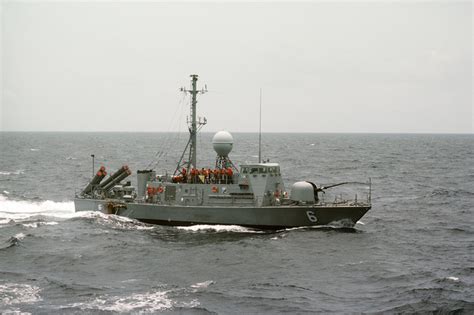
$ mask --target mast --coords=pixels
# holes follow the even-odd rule
[[[186,166],[187,170],[193,167],[196,168],[197,166],[197,134],[200,128],[207,123],[206,118],[196,117],[197,101],[197,94],[203,94],[207,92],[207,86],[201,90],[197,90],[197,85],[198,75],[192,73],[191,78],[191,89],[187,89],[183,87],[179,90],[191,94],[191,104],[190,119],[187,120],[190,137],[188,142],[177,166],[175,173],[176,174],[182,166]],[[189,146],[189,152],[188,161],[183,162],[183,158],[188,148]]]
[[[196,96],[198,92],[197,92],[196,88],[198,75],[193,74],[195,75],[191,75],[192,81],[192,89],[190,92],[192,97],[191,104],[191,118],[192,116],[190,135],[191,139],[190,156],[189,163],[193,165],[193,167],[196,167],[197,149],[197,133],[196,114],[196,110],[197,100]]]

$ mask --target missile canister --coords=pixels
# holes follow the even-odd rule
[[[131,175],[131,171],[127,169],[123,172],[119,176],[112,180],[106,185],[102,187],[103,191],[107,191],[111,189],[111,188],[130,175]]]
[[[105,172],[105,167],[102,166],[91,181],[81,193],[82,195],[87,194],[93,191],[99,184],[102,180],[107,174],[106,170]]]
[[[129,169],[127,165],[124,165],[117,171],[108,178],[103,182],[100,184],[100,188],[104,189],[108,184],[121,175]]]

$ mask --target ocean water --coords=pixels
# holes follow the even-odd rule
[[[323,134],[263,134],[263,157],[280,163],[287,187],[296,180],[309,180],[322,184],[372,179],[373,207],[353,228],[303,228],[275,231],[259,231],[237,226],[166,227],[149,225],[125,218],[89,212],[75,213],[72,201],[75,192],[86,185],[92,173],[91,153],[96,155],[95,166],[104,165],[111,172],[127,163],[133,171],[151,166],[159,172],[173,171],[187,135],[174,133],[6,133],[0,134],[0,313],[64,314],[73,313],[111,314],[116,313],[240,314],[369,313],[406,313],[473,314],[474,307],[474,135]],[[257,135],[236,133],[232,158],[235,163],[257,160]],[[205,133],[199,136],[199,164],[212,167],[215,158],[210,142],[213,135]]]

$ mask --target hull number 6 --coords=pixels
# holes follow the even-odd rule
[[[309,220],[310,221],[314,223],[318,221],[318,220],[313,211],[306,211],[307,216]]]

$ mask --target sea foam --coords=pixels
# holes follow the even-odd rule
[[[74,215],[74,202],[57,202],[49,200],[41,201],[12,200],[1,194],[0,195],[0,219],[23,219],[33,216],[39,215],[43,215],[64,218],[68,218]],[[4,220],[0,221],[1,222],[5,222]]]
[[[89,302],[83,303],[76,303],[66,306],[69,307],[78,308],[84,311],[96,310],[113,312],[152,313],[168,310],[174,307],[183,307],[192,308],[197,306],[200,304],[196,299],[189,302],[177,302],[168,297],[168,291],[153,291],[155,292],[137,293],[126,296],[101,296]]]
[[[40,288],[36,286],[25,284],[7,283],[3,283],[5,284],[0,284],[0,293],[1,301],[3,305],[10,305],[28,303],[33,303],[41,300],[41,297],[39,296]]]
[[[247,233],[257,233],[261,231],[258,231],[241,226],[237,225],[207,225],[201,224],[203,225],[184,226],[180,226],[176,228],[183,230],[195,232],[204,231],[225,232]]]

